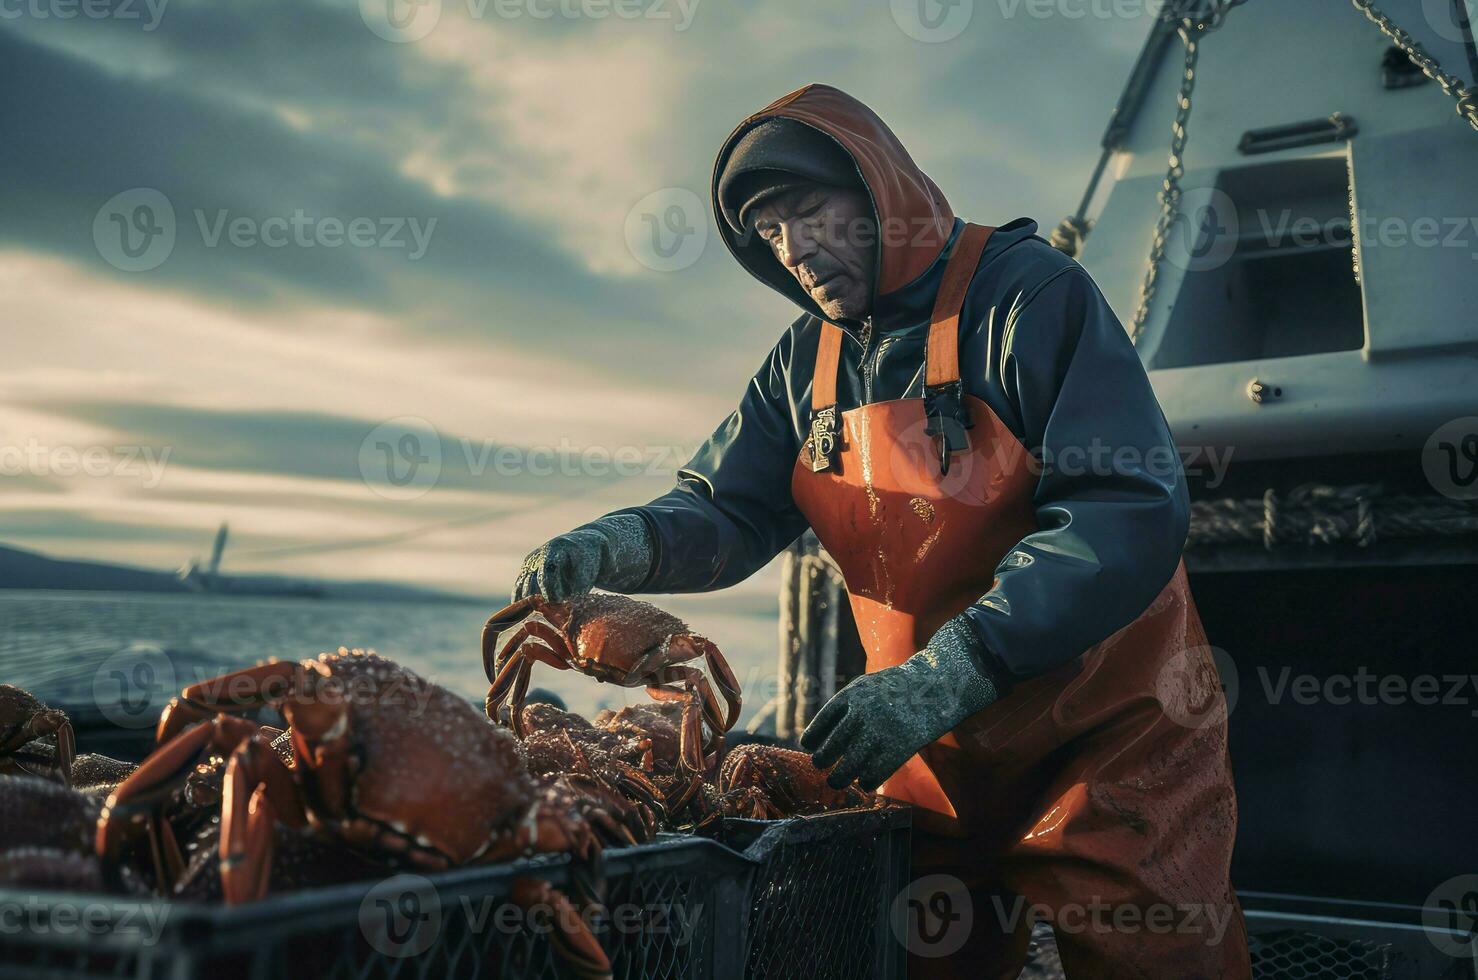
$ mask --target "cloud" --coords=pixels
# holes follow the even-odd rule
[[[920,45],[896,27],[886,4],[701,4],[686,31],[654,19],[497,17],[494,7],[447,0],[435,31],[417,44],[391,44],[368,30],[352,0],[170,0],[153,30],[121,18],[0,20],[0,209],[0,290],[6,297],[6,361],[0,365],[0,436],[13,445],[170,447],[170,468],[157,488],[125,475],[83,479],[29,471],[5,478],[0,533],[73,556],[177,564],[227,519],[245,569],[389,577],[482,589],[509,579],[523,553],[548,536],[616,507],[649,499],[671,484],[671,471],[727,413],[795,311],[736,266],[713,234],[692,266],[667,274],[643,266],[624,238],[632,205],[659,188],[684,188],[706,203],[714,153],[739,119],[808,80],[832,82],[875,105],[965,216],[995,224],[1028,213],[1050,224],[1075,204],[1115,97],[1147,27],[1139,22],[1026,17],[1003,4],[977,4],[968,30],[949,44]],[[403,415],[426,419],[443,437],[443,475],[433,491],[410,503],[381,498],[362,480],[360,450],[374,427]],[[175,212],[175,246],[155,269],[126,273],[107,261],[93,232],[100,208],[121,190],[157,189]],[[492,471],[492,453],[541,451],[553,463],[624,448],[667,457],[656,471],[626,476]],[[420,258],[377,237],[370,247],[325,244],[324,221],[435,221]],[[283,555],[291,546],[347,544],[415,533],[365,550]],[[312,234],[277,247],[262,234],[301,215]],[[229,226],[239,219],[249,233],[236,244]]]

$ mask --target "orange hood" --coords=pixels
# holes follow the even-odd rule
[[[836,140],[851,157],[871,197],[883,233],[879,235],[878,275],[874,297],[895,291],[918,277],[934,262],[948,241],[955,215],[935,183],[923,173],[888,126],[863,102],[827,84],[808,84],[742,120],[726,140],[715,161],[711,195],[719,230],[730,250],[751,273],[819,318],[823,313],[795,279],[775,260],[768,245],[751,234],[735,233],[721,215],[717,183],[736,141],[749,129],[768,118],[785,117],[804,123]]]

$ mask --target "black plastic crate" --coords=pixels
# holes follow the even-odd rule
[[[723,839],[758,864],[750,894],[745,978],[805,978],[809,980],[852,980],[861,976],[886,980],[906,976],[906,949],[895,935],[892,923],[895,901],[909,883],[911,811],[903,806],[883,809],[840,813],[778,821],[729,820],[724,824]]]
[[[302,977],[323,980],[371,978],[554,978],[568,975],[549,944],[547,916],[531,920],[506,901],[514,878],[533,875],[570,890],[569,859],[553,857],[418,876],[408,875],[288,893],[240,907],[15,889],[0,890],[0,976],[34,978],[121,977],[154,980]],[[744,955],[743,934],[733,926],[744,918],[754,863],[712,841],[676,836],[645,845],[608,851],[604,860],[608,917],[595,922],[597,934],[612,960],[615,976],[636,979],[734,977]]]
[[[506,901],[514,878],[533,875],[573,893],[570,861],[562,856],[422,875],[406,875],[286,893],[241,907],[0,888],[0,977],[159,980],[267,980],[278,977],[347,980],[406,978],[553,978],[567,975],[548,940],[546,919],[529,920]],[[619,979],[763,977],[901,977],[905,958],[888,922],[891,903],[907,882],[909,811],[899,808],[778,821],[727,821],[723,842],[669,834],[650,844],[605,852],[606,916],[594,924]]]

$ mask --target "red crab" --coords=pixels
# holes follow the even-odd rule
[[[97,825],[96,851],[110,865],[131,825],[167,826],[160,812],[202,758],[214,752],[228,755],[222,794],[219,843],[221,890],[228,905],[260,899],[269,888],[277,821],[369,856],[430,870],[504,860],[536,852],[568,852],[588,863],[599,858],[600,845],[592,828],[558,787],[538,787],[527,771],[516,739],[487,721],[464,699],[371,652],[341,650],[302,662],[272,662],[190,686],[163,711],[158,728],[159,748],[108,797]],[[609,976],[609,961],[571,901],[539,880],[520,879],[512,894],[517,904],[549,903],[568,927],[552,937],[561,954],[581,976]],[[259,725],[231,714],[263,705],[276,707],[288,721],[293,764],[284,763]],[[156,846],[173,848],[173,840],[157,833]],[[163,890],[175,884],[161,872]]]
[[[827,772],[816,767],[807,753],[786,748],[747,743],[733,749],[724,760],[718,781],[719,801],[723,812],[731,816],[772,819],[858,808],[880,806],[881,798],[852,784],[838,791],[826,784]]]
[[[584,717],[541,702],[525,705],[521,715],[527,735],[522,739],[528,765],[535,778],[545,781],[563,780],[587,794],[602,798],[615,797],[602,809],[625,818],[627,844],[650,840],[665,815],[664,793],[631,758],[640,758],[644,749],[639,741],[594,728]]]
[[[48,779],[23,776],[0,777],[0,825],[6,829],[0,848],[0,886],[95,891],[105,891],[104,875],[92,847],[100,800]],[[139,893],[142,884],[126,871],[112,884],[127,893]]]
[[[693,772],[680,765],[681,720],[674,712],[675,706],[671,702],[625,706],[615,711],[608,709],[598,712],[592,723],[597,729],[635,741],[641,751],[640,764],[652,783],[663,790],[669,824],[679,825],[685,807],[701,791],[705,776],[713,774]]]
[[[691,632],[681,620],[649,604],[616,594],[590,593],[555,603],[534,595],[505,607],[489,619],[482,633],[483,664],[491,685],[487,700],[488,715],[495,720],[511,694],[510,722],[521,738],[524,734],[522,708],[533,664],[537,661],[562,670],[571,668],[602,681],[626,687],[644,686],[653,699],[682,702],[681,759],[689,770],[699,773],[714,763],[722,751],[722,736],[738,718],[741,701],[738,683],[717,647],[709,640]],[[718,689],[717,696],[703,671],[690,663],[702,657]],[[517,625],[500,652],[497,644],[503,633]],[[702,727],[706,719],[712,733],[705,744]]]
[[[73,729],[65,713],[58,709],[50,708],[28,691],[11,685],[0,684],[0,774],[23,773],[51,778],[66,784],[70,784],[70,772],[75,756],[75,746]]]

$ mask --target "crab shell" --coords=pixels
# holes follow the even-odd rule
[[[595,716],[593,723],[596,727],[611,733],[640,739],[648,744],[655,769],[663,773],[673,772],[678,765],[680,741],[681,706],[671,702],[642,705],[627,705],[615,711],[604,709]]]
[[[96,798],[44,778],[25,776],[0,777],[0,827],[5,828],[0,846],[7,850],[18,848],[39,848],[81,854],[91,854],[93,835],[101,804]]]
[[[801,815],[876,805],[878,798],[853,784],[837,791],[826,783],[827,772],[815,766],[809,754],[791,749],[757,744],[746,744],[733,748],[724,761],[719,776],[720,793],[736,793],[741,796],[751,796],[747,791],[758,790],[771,802],[780,814]]]
[[[9,684],[0,684],[0,774],[21,773],[68,781],[75,751],[72,729],[67,715],[59,709],[51,708],[27,690]]]
[[[560,604],[542,604],[540,611],[556,629],[568,637],[573,654],[572,667],[601,681],[624,686],[644,686],[649,680],[640,669],[644,662],[662,661],[661,655],[654,656],[654,650],[664,653],[675,638],[695,636],[682,620],[652,605],[617,594],[587,593],[566,599],[567,614],[561,615]]]
[[[302,787],[309,822],[352,846],[375,852],[402,853],[415,864],[436,868],[471,862],[514,831],[534,800],[535,792],[515,737],[494,725],[468,702],[387,659],[359,651],[342,651],[302,662],[292,690],[279,706],[289,723],[295,775]]]

